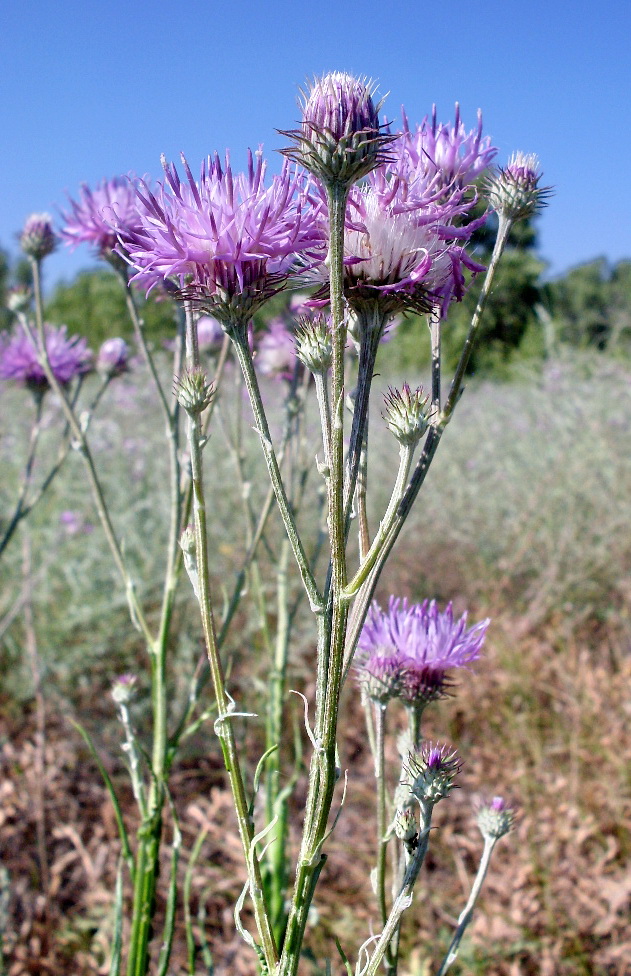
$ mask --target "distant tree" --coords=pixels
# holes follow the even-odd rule
[[[107,269],[81,271],[72,282],[57,284],[46,307],[46,316],[51,322],[67,325],[70,332],[84,334],[92,346],[97,346],[107,338],[116,335],[128,338],[132,336],[132,327],[127,313],[124,292],[120,282],[114,273]],[[149,341],[157,342],[174,335],[174,306],[170,300],[161,301],[151,296],[146,300],[141,293],[135,292],[145,326],[145,333]]]
[[[631,260],[622,260],[612,267],[603,257],[576,267],[549,285],[549,301],[559,340],[582,348],[613,349],[631,341]]]

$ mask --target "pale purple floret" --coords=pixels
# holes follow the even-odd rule
[[[479,109],[477,128],[468,132],[460,116],[460,107],[456,102],[454,126],[437,122],[436,106],[433,106],[431,121],[427,116],[415,131],[411,130],[404,110],[402,110],[403,130],[399,138],[392,148],[396,152],[403,152],[407,155],[410,166],[420,172],[424,171],[430,180],[437,175],[441,183],[447,187],[453,186],[466,187],[485,174],[497,153],[497,148],[491,145],[490,137],[482,137],[482,114]]]
[[[138,191],[142,222],[141,228],[133,234],[127,247],[130,262],[137,270],[134,280],[142,281],[150,289],[161,280],[175,279],[181,292],[225,320],[248,319],[260,304],[281,287],[291,271],[298,255],[308,262],[323,245],[317,230],[315,214],[302,193],[303,180],[287,165],[265,186],[266,165],[258,152],[255,159],[250,152],[247,173],[234,175],[228,159],[223,167],[218,157],[208,158],[202,165],[200,179],[195,181],[183,156],[186,181],[181,181],[175,166],[164,161],[165,178],[154,193],[143,183]]]
[[[408,600],[391,597],[386,613],[375,603],[371,606],[359,640],[356,660],[360,681],[379,682],[386,671],[390,675],[398,670],[398,678],[393,696],[399,697],[409,704],[416,704],[433,700],[442,696],[447,688],[447,673],[450,669],[465,667],[478,658],[490,621],[486,619],[470,628],[466,627],[467,613],[454,622],[451,602],[442,613],[435,602],[426,600],[421,604],[408,604]]]
[[[26,220],[22,231],[19,237],[21,247],[25,254],[36,260],[40,260],[47,256],[54,251],[57,245],[57,238],[54,231],[51,215],[44,213],[36,213],[29,216]]]
[[[297,360],[295,338],[292,332],[288,330],[286,322],[280,315],[271,319],[267,324],[267,328],[258,341],[255,365],[261,374],[273,378],[290,380],[294,377]]]
[[[103,373],[109,375],[117,375],[127,370],[129,358],[129,348],[127,343],[121,337],[113,337],[104,341],[98,352],[96,365],[98,370]]]
[[[28,335],[21,330],[17,330],[10,334],[4,333],[0,338],[0,378],[23,383],[32,389],[45,390],[49,385],[43,368],[40,364],[38,354]],[[87,340],[79,336],[68,337],[66,326],[56,326],[45,324],[46,346],[53,374],[61,385],[67,385],[77,376],[88,372],[92,367],[92,354],[87,345]]]
[[[481,138],[480,131],[474,135],[462,132],[460,119],[453,131],[446,127],[426,128],[431,135],[432,151],[441,153],[441,160],[446,166],[449,159],[458,173],[448,178],[445,171],[430,159],[420,134],[412,134],[408,127],[390,146],[388,160],[368,175],[364,184],[350,188],[347,212],[345,242],[345,290],[351,306],[358,309],[365,304],[378,304],[384,314],[409,309],[423,311],[438,303],[445,315],[451,301],[462,299],[466,286],[465,270],[475,273],[485,269],[468,255],[463,245],[487,217],[470,219],[471,210],[477,199],[476,193],[466,181],[482,172],[494,151]],[[328,267],[323,264],[305,275],[304,281],[323,285],[328,279]]]
[[[70,211],[63,214],[65,224],[61,232],[62,236],[70,246],[75,247],[81,243],[93,245],[101,255],[108,256],[116,246],[124,246],[129,234],[140,229],[141,224],[138,209],[138,199],[135,188],[138,180],[131,175],[102,180],[93,190],[86,184],[81,185],[78,202],[69,197]]]

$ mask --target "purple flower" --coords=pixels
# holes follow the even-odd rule
[[[53,229],[52,217],[46,213],[37,213],[29,216],[25,222],[24,227],[19,238],[21,247],[25,254],[36,260],[40,260],[54,251],[57,245],[57,238]]]
[[[490,621],[486,619],[471,628],[466,627],[467,613],[455,622],[451,603],[441,613],[435,601],[409,605],[407,601],[391,596],[387,612],[383,612],[376,602],[371,606],[358,643],[357,664],[360,682],[371,686],[382,681],[384,673],[398,675],[396,683],[388,697],[399,697],[408,705],[425,703],[444,696],[447,686],[447,672],[453,668],[465,667],[478,658]]]
[[[87,243],[95,247],[101,256],[109,257],[116,245],[125,247],[128,235],[133,231],[137,231],[141,225],[138,209],[138,198],[136,192],[137,179],[133,176],[118,176],[108,180],[104,180],[93,190],[86,183],[81,186],[78,202],[69,197],[71,211],[64,215],[65,225],[61,233],[66,242],[74,248],[81,243]]]
[[[426,118],[412,132],[403,109],[403,130],[398,141],[393,147],[393,151],[406,154],[410,166],[429,181],[437,179],[445,187],[465,188],[485,173],[497,153],[489,137],[482,137],[482,112],[478,110],[478,126],[468,133],[460,117],[460,108],[456,102],[454,125],[437,124],[436,106],[433,107],[431,122]]]
[[[485,840],[494,842],[509,832],[513,826],[515,818],[515,811],[502,796],[494,796],[490,802],[482,802],[477,805],[477,818],[478,826]]]
[[[96,367],[99,372],[111,376],[119,375],[127,370],[129,358],[129,348],[127,343],[121,337],[114,337],[104,341],[99,350],[96,362]]]
[[[217,156],[203,163],[199,182],[194,180],[183,156],[186,180],[182,183],[175,166],[164,161],[165,179],[154,194],[143,182],[139,191],[142,227],[132,234],[128,246],[130,263],[138,270],[134,280],[142,280],[149,289],[162,280],[175,279],[181,295],[190,298],[226,323],[241,324],[249,320],[260,305],[283,285],[299,254],[308,261],[322,246],[313,211],[307,204],[300,179],[291,173],[288,165],[265,186],[265,165],[259,152],[254,159],[250,152],[247,174],[233,175],[228,158],[223,169]]]
[[[410,776],[409,787],[411,796],[423,802],[434,804],[448,795],[454,786],[454,780],[461,768],[462,764],[459,755],[448,745],[428,742],[423,744],[420,750],[415,750],[409,754],[405,768]]]
[[[59,520],[65,531],[70,537],[80,533],[85,534],[89,534],[93,531],[94,527],[91,523],[86,521],[80,514],[71,510],[65,510],[60,513]]]
[[[44,370],[39,361],[39,355],[28,335],[20,330],[16,330],[10,335],[4,332],[0,337],[0,378],[12,380],[22,383],[37,392],[43,392],[49,387]],[[87,339],[77,336],[67,337],[66,325],[57,327],[46,323],[45,328],[46,346],[53,374],[61,385],[69,384],[75,377],[90,371],[92,367],[92,354],[87,345]]]
[[[203,315],[198,318],[197,323],[198,346],[201,352],[216,353],[221,349],[225,335],[225,333],[219,321],[215,318],[209,315]]]
[[[447,191],[436,173],[417,167],[407,152],[407,140],[401,139],[393,148],[394,158],[369,174],[366,183],[351,188],[348,201],[345,238],[345,293],[352,309],[359,311],[364,307],[378,307],[383,316],[406,310],[426,311],[433,303],[440,302],[445,312],[452,299],[461,300],[465,289],[464,268],[476,273],[484,268],[469,257],[461,243],[482,220],[462,226],[462,219],[470,210],[471,200],[465,189],[455,185]],[[323,263],[302,275],[305,283],[321,285],[315,299],[325,298],[329,267]]]
[[[261,374],[273,378],[291,380],[295,373],[297,359],[295,337],[288,329],[285,321],[282,317],[278,316],[271,319],[267,324],[267,328],[259,340],[255,364]]]

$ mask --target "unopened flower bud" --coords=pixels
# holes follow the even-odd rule
[[[114,700],[117,704],[128,704],[134,698],[137,682],[137,676],[128,672],[117,677],[113,683],[111,693]]]
[[[416,816],[413,809],[406,807],[397,809],[394,821],[394,832],[399,839],[405,842],[409,842],[415,839],[418,833],[418,824]]]
[[[296,348],[296,354],[305,367],[315,374],[322,374],[328,371],[332,364],[332,343],[330,330],[326,317],[321,314],[313,318],[303,316],[299,318],[295,334]]]
[[[552,191],[550,187],[539,187],[539,182],[542,175],[538,158],[535,154],[528,154],[518,151],[511,156],[507,166],[487,181],[487,193],[489,202],[499,215],[513,221],[531,216],[540,210],[545,206]]]
[[[509,807],[505,800],[499,796],[495,796],[490,802],[480,805],[477,812],[477,818],[478,826],[485,840],[490,839],[499,839],[510,831],[514,823],[515,811]]]
[[[128,363],[129,351],[128,345],[122,338],[114,337],[104,341],[99,350],[97,357],[96,365],[97,371],[106,376],[113,376],[118,375],[126,371]]]
[[[282,152],[299,162],[311,173],[325,182],[345,183],[350,185],[377,167],[384,160],[383,147],[394,138],[380,130],[378,113],[382,103],[375,106],[372,97],[376,87],[372,81],[356,78],[344,72],[333,72],[311,82],[303,96],[301,108],[303,117],[301,129],[282,133],[293,140],[296,146]]]
[[[189,414],[194,415],[201,413],[211,402],[214,390],[213,385],[208,383],[205,370],[200,366],[187,366],[184,372],[175,383],[175,393],[180,404]]]
[[[55,250],[57,243],[57,239],[53,230],[52,217],[46,213],[29,215],[20,236],[20,245],[25,254],[37,260],[41,260]]]
[[[383,416],[388,428],[402,445],[413,445],[417,443],[426,431],[429,423],[428,397],[420,385],[416,390],[412,390],[405,382],[401,390],[390,388],[388,392],[384,397],[386,409]]]
[[[449,794],[454,786],[454,780],[461,767],[461,762],[456,752],[446,745],[426,743],[421,749],[410,754],[408,758],[407,769],[411,779],[408,783],[412,795],[419,800],[434,804]]]

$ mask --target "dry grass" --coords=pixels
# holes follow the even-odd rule
[[[624,976],[631,973],[631,735],[629,587],[631,494],[630,377],[617,366],[560,365],[560,372],[512,388],[484,386],[466,393],[461,417],[455,420],[408,537],[395,555],[381,594],[433,595],[495,618],[482,662],[460,680],[456,696],[428,712],[428,734],[456,742],[465,761],[460,790],[439,806],[430,855],[406,926],[403,976],[424,976],[434,970],[464,899],[482,845],[470,809],[475,796],[506,792],[521,810],[515,832],[500,844],[480,906],[454,972],[504,976]],[[44,793],[49,891],[44,897],[37,844],[38,764],[35,717],[27,669],[19,667],[23,636],[20,612],[5,636],[0,840],[10,895],[5,941],[6,970],[9,975],[106,973],[112,891],[120,851],[111,809],[97,770],[69,721],[77,716],[94,730],[132,826],[135,817],[106,690],[112,674],[139,661],[137,641],[126,620],[123,600],[112,603],[111,575],[96,536],[63,538],[51,512],[72,508],[90,514],[81,489],[69,474],[33,523],[33,537],[45,554],[35,601],[47,713]],[[209,731],[196,736],[174,771],[172,790],[185,837],[181,873],[200,828],[208,831],[191,886],[193,910],[204,907],[217,973],[254,974],[251,956],[234,934],[232,906],[243,879],[241,855],[216,743]],[[378,922],[368,879],[375,844],[372,775],[356,690],[348,686],[341,739],[350,781],[348,803],[329,847],[317,899],[319,923],[307,936],[314,961],[304,971],[323,972],[325,957],[340,971],[332,934],[337,934],[349,955]],[[120,467],[107,468],[108,486],[150,604],[158,576],[163,513],[154,497],[161,470],[150,442],[127,450],[131,468],[124,483]],[[196,622],[184,601],[178,610],[179,636],[174,669],[185,675],[198,650]],[[94,429],[104,444],[131,437],[122,405]],[[252,660],[235,657],[233,683],[244,692],[251,684]],[[305,639],[294,669],[296,682],[309,685],[310,644]],[[172,973],[185,973],[185,948],[179,923]],[[250,723],[248,744],[251,772],[260,748],[259,726]],[[239,621],[244,640],[257,647],[256,626],[245,617]],[[238,556],[222,538],[225,574]],[[5,613],[19,596],[19,585],[6,586]],[[218,526],[231,504],[224,496],[217,499]],[[13,458],[18,437],[11,433],[3,448]],[[304,784],[294,798],[298,819]],[[181,695],[183,678],[177,678],[173,696]],[[169,874],[167,850],[161,878]]]

